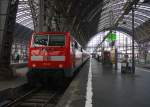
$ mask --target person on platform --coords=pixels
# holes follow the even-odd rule
[[[20,56],[18,52],[16,54],[16,62],[19,62],[20,58]]]

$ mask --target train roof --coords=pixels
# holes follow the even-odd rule
[[[64,34],[69,33],[71,32],[33,32],[33,34]]]

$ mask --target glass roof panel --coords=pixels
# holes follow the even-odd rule
[[[33,25],[33,21],[31,12],[30,7],[28,1],[29,0],[19,0],[18,10],[17,13],[16,22],[31,29],[33,30],[34,29]]]
[[[118,27],[122,27],[129,30],[130,32],[132,30],[132,26],[125,25],[121,24],[123,25],[119,25]]]
[[[133,18],[135,19],[135,22],[140,23],[144,23],[146,21],[138,17]],[[128,15],[129,16],[124,16],[124,20],[129,19],[127,20],[132,20],[132,16]]]
[[[103,9],[102,13],[101,14],[101,18],[99,20],[99,24],[98,31],[101,31],[105,29],[106,28],[110,28],[113,23],[111,22],[116,22],[118,18],[119,17],[120,17],[123,12],[123,8],[126,3],[129,0],[114,0],[112,1],[108,0],[104,0],[104,2],[108,2],[103,6],[102,10]],[[145,3],[143,3],[141,2],[144,2],[140,0],[141,4],[138,4],[136,9],[135,10],[135,28],[139,26],[150,19],[150,5]],[[121,25],[124,23],[119,23],[120,28],[121,27],[125,27],[130,29],[131,31],[132,18],[132,14],[130,11],[129,14],[124,16],[124,20],[123,18],[122,22],[126,22],[128,24],[126,25]],[[113,18],[110,17],[114,16],[113,17]],[[107,23],[109,22],[110,24]]]
[[[27,19],[32,20],[31,17],[32,16],[28,16],[21,18],[17,20],[18,23],[22,23],[21,22],[26,20],[27,22]]]
[[[102,10],[103,10],[101,14],[100,23],[99,21],[99,26],[104,26],[103,27],[98,27],[102,29],[100,30],[103,30],[103,28],[108,28],[112,26],[113,26],[114,22],[121,16],[119,15],[123,13],[122,8],[123,10],[124,5],[126,2],[126,0],[112,0],[114,1],[109,1],[109,4],[108,2],[103,6]],[[106,25],[106,27],[105,25],[104,27],[105,23],[109,23],[108,22],[111,24],[108,24],[109,26]],[[118,13],[117,14],[117,15],[114,14]],[[106,2],[105,0],[104,2]],[[105,20],[107,21],[104,21]]]

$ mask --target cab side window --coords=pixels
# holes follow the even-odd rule
[[[74,45],[74,46],[77,50],[78,48],[78,44],[75,40]]]
[[[80,50],[82,51],[80,52],[83,52],[82,46]]]

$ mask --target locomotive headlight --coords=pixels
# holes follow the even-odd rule
[[[32,67],[36,67],[36,64],[33,64]]]
[[[62,68],[64,66],[61,64],[59,64],[59,68]]]

